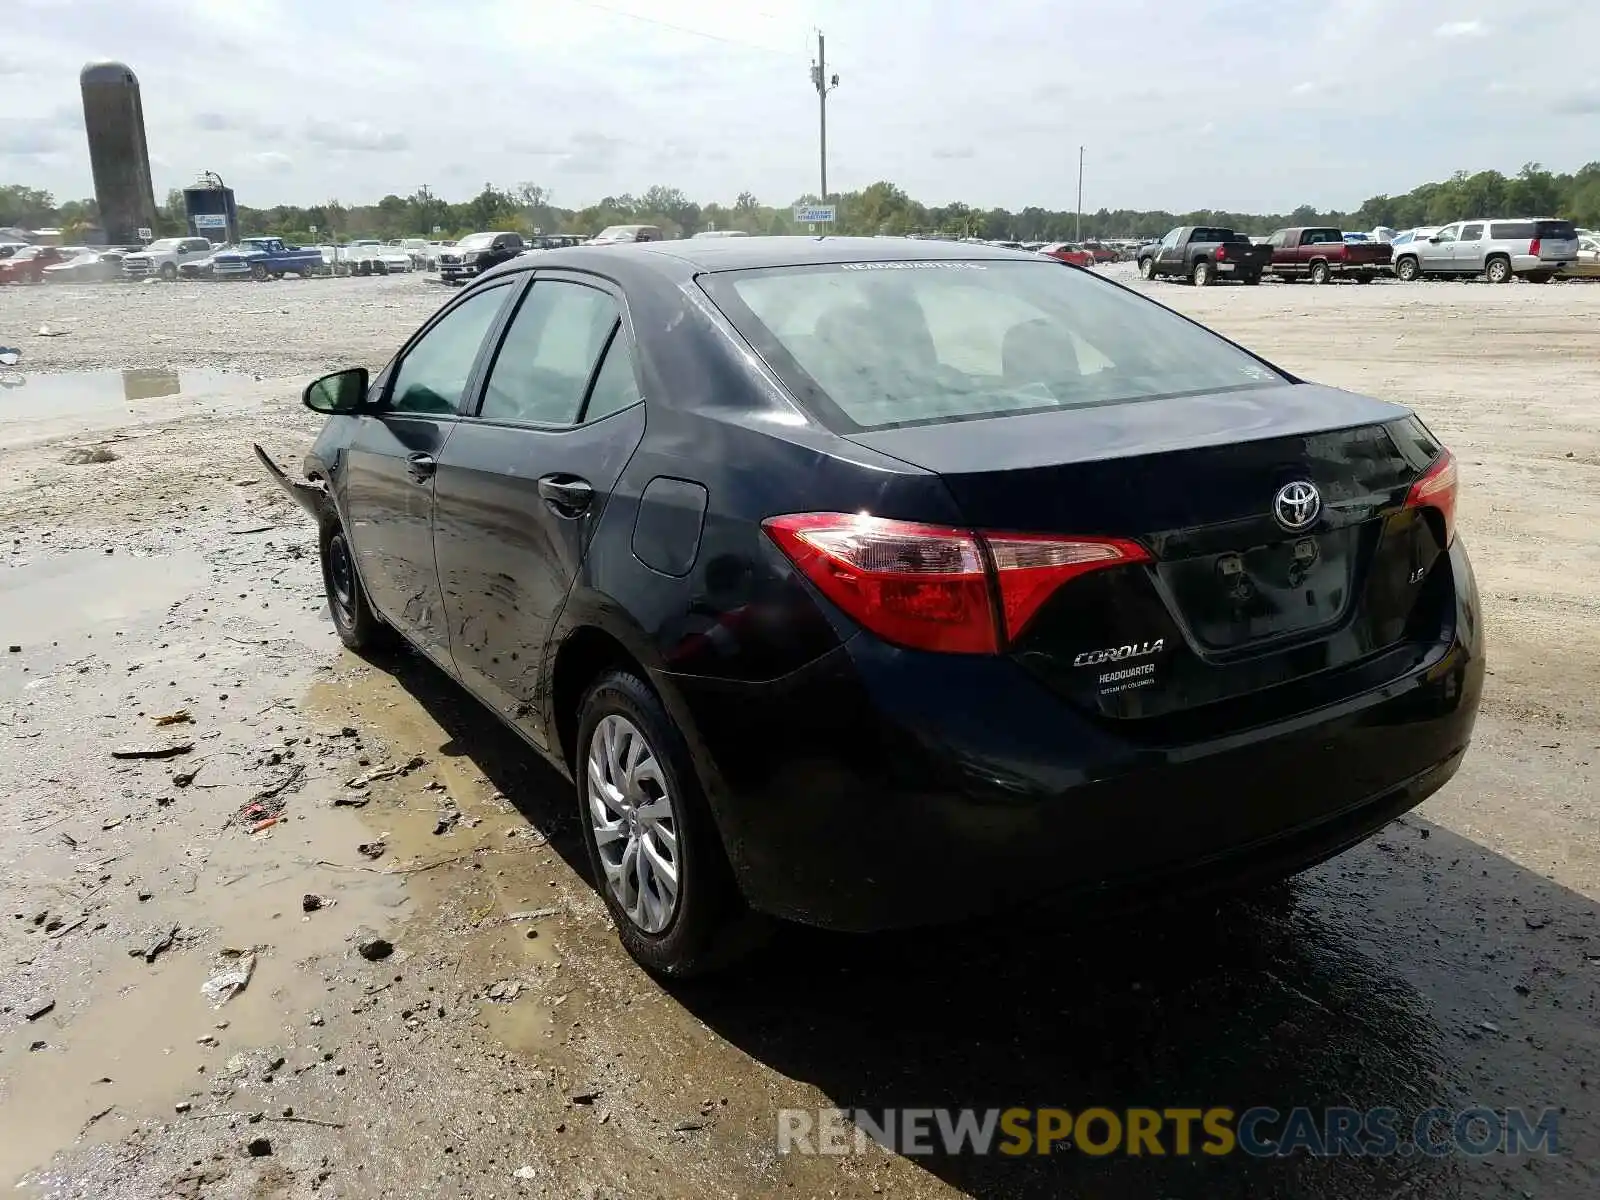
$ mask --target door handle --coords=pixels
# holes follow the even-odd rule
[[[594,493],[590,484],[582,479],[571,475],[553,474],[539,478],[537,485],[540,496],[561,516],[576,517],[586,511],[592,502]]]
[[[437,463],[432,455],[417,453],[407,457],[407,472],[415,482],[425,482],[432,478],[436,470]]]

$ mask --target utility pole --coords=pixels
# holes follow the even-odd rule
[[[819,30],[817,35],[818,45],[817,58],[811,69],[812,80],[819,97],[819,132],[821,203],[826,205],[828,196],[827,179],[827,157],[826,102],[828,93],[839,85],[839,77],[836,73],[830,77],[826,74],[824,34]]]
[[[1081,242],[1081,228],[1084,156],[1084,147],[1080,145],[1078,181],[1077,208],[1075,222],[1075,242]]]

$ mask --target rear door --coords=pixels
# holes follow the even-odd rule
[[[539,745],[545,742],[537,688],[547,637],[580,568],[588,543],[617,479],[643,434],[645,415],[635,369],[633,342],[621,289],[593,277],[540,272],[509,320],[469,416],[461,421],[439,459],[433,538],[454,660],[463,682]]]
[[[449,663],[449,641],[435,563],[432,532],[435,472],[439,455],[455,429],[461,405],[477,373],[490,335],[513,291],[508,283],[469,293],[443,311],[406,347],[380,386],[377,412],[352,418],[361,424],[346,453],[342,477],[345,522],[363,583],[378,613],[441,663]]]
[[[1473,274],[1483,272],[1485,265],[1485,225],[1481,221],[1463,225],[1452,252],[1452,269],[1458,273]]]

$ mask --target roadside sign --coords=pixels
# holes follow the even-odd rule
[[[533,231],[532,231],[534,235],[542,235],[542,228],[538,227],[534,227]]]
[[[210,229],[218,229],[225,230],[227,226],[227,218],[225,214],[195,214],[192,219],[197,230]]]
[[[316,235],[319,231],[318,225],[309,225],[308,230],[311,234]]]
[[[793,212],[794,220],[798,223],[814,224],[819,223],[833,223],[836,219],[836,205],[799,205],[794,208]]]
[[[139,240],[148,242],[152,240],[153,234],[151,229],[147,227],[139,227],[136,232]]]
[[[442,232],[442,226],[436,224],[432,226],[432,232],[435,236]]]

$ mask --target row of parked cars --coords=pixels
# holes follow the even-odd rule
[[[1176,227],[1161,240],[1139,248],[1136,261],[1144,279],[1181,278],[1201,287],[1225,278],[1252,285],[1267,277],[1321,284],[1344,278],[1363,284],[1388,273],[1406,282],[1431,277],[1481,277],[1496,284],[1519,278],[1545,284],[1556,278],[1600,277],[1600,236],[1578,229],[1569,221],[1553,218],[1473,219],[1437,228],[1419,228],[1396,233],[1386,240],[1366,234],[1349,234],[1331,226],[1282,228],[1266,238],[1252,238],[1225,227]]]

